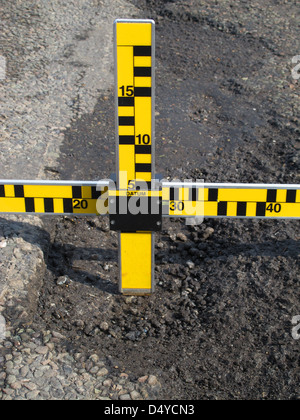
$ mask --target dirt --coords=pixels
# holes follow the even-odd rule
[[[116,233],[110,232],[106,218],[74,218],[64,217],[47,222],[51,238],[47,274],[34,324],[63,333],[67,338],[61,345],[70,352],[100,353],[138,377],[146,371],[157,376],[162,384],[162,399],[299,399],[299,342],[292,338],[292,318],[299,314],[299,223],[294,221],[222,220],[207,220],[199,227],[185,227],[181,220],[164,220],[163,232],[156,237],[156,293],[149,297],[124,297],[118,293],[118,238]],[[157,23],[157,103],[156,150],[157,172],[172,178],[202,178],[208,182],[298,183],[299,177],[299,115],[296,100],[300,86],[291,78],[291,56],[297,28],[292,18],[297,3],[271,0],[265,17],[264,1],[250,2],[140,1],[141,15],[155,18]],[[100,98],[93,114],[78,119],[67,132],[57,170],[61,179],[102,179],[115,171],[113,91]],[[292,16],[285,25],[282,16]],[[271,29],[276,24],[273,39]]]

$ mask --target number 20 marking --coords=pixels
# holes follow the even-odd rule
[[[88,204],[87,200],[74,200],[74,209],[84,209],[84,210],[88,208]]]

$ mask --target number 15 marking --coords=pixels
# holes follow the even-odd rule
[[[134,96],[134,86],[123,86],[119,88],[122,92],[122,96],[124,97],[125,96],[130,97]]]

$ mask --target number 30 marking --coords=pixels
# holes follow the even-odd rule
[[[175,201],[171,201],[170,204],[170,210],[173,211],[178,211],[182,212],[183,211],[185,207],[184,202],[181,201],[177,203]]]

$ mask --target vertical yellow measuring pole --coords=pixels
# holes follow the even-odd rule
[[[155,23],[151,20],[116,20],[114,25],[115,43],[115,68],[117,151],[117,190],[135,193],[137,181],[146,181],[150,191],[151,187],[151,179],[155,179],[154,160],[154,80],[155,56],[154,52],[155,32]],[[129,229],[126,233],[126,226],[122,226],[120,237],[120,290],[122,294],[136,295],[151,294],[154,290],[154,233],[142,231],[133,232]]]

